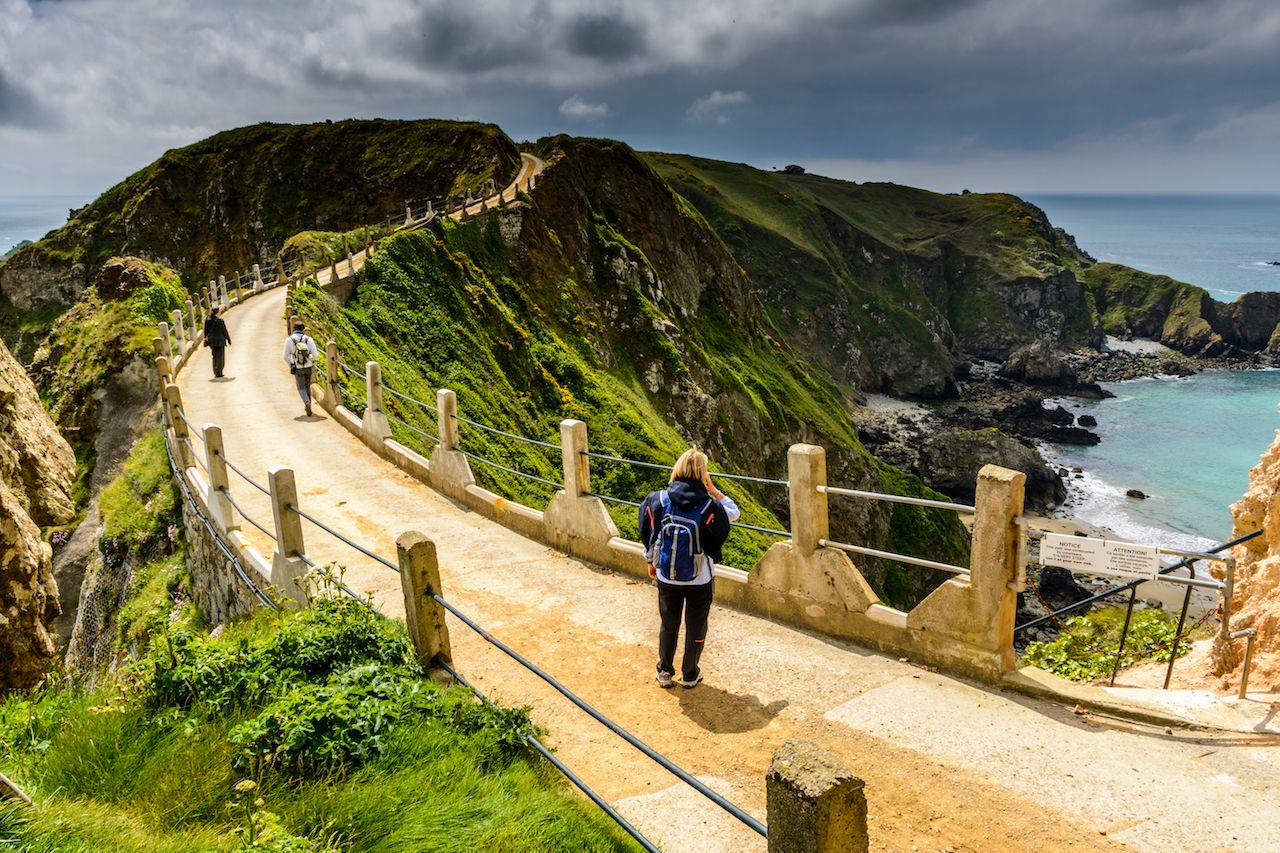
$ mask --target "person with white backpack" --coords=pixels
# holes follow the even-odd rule
[[[673,467],[667,489],[650,493],[639,509],[639,528],[650,577],[657,581],[661,625],[656,679],[659,686],[667,689],[675,685],[674,659],[682,616],[686,627],[680,682],[684,688],[694,688],[704,679],[699,663],[706,635],[714,585],[714,565],[719,561],[733,521],[741,515],[737,505],[714,485],[709,474],[706,454],[692,448],[681,455]]]
[[[293,331],[286,339],[284,345],[284,361],[289,365],[291,373],[294,377],[297,390],[304,404],[306,417],[312,416],[311,381],[317,353],[316,343],[311,337],[305,334],[305,325],[299,321],[293,325]]]

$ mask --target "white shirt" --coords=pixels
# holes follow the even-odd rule
[[[298,341],[305,343],[308,349],[308,357],[296,362],[296,368],[306,369],[314,366],[317,353],[315,341],[311,337],[304,334],[295,332],[287,337],[284,346],[283,356],[285,363],[291,366],[295,366],[295,355]]]

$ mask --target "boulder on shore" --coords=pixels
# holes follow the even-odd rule
[[[1037,508],[1059,503],[1066,497],[1066,490],[1055,469],[1048,466],[1038,452],[994,428],[977,430],[959,430],[936,433],[925,440],[920,453],[920,475],[934,488],[959,500],[973,500],[978,471],[989,462],[1027,474],[1026,495],[1028,504]]]

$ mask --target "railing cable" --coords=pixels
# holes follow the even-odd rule
[[[548,485],[558,489],[564,489],[563,484],[505,466],[459,448],[455,448],[466,457],[473,460],[505,472]]]
[[[231,494],[229,489],[223,488],[219,490],[242,518],[273,541],[276,541],[276,537],[273,532],[265,527],[245,512],[234,499]]]
[[[309,515],[293,504],[286,504],[284,508],[295,513],[300,517],[310,522],[332,536],[368,557],[398,573],[400,572],[400,567],[353,541],[322,522]]]
[[[544,681],[579,708],[677,777],[753,830],[767,838],[767,829],[765,825],[732,803],[608,718],[530,661],[485,630],[439,595],[431,594],[433,599],[484,639],[498,648]]]
[[[439,438],[423,430],[416,427],[388,412],[383,412],[389,420],[396,423],[413,432],[437,444],[440,442]]]
[[[646,850],[652,853],[660,853],[659,848],[647,839],[629,822],[571,770],[532,734],[525,734],[526,742],[545,758],[621,828]],[[461,685],[470,690],[485,704],[494,709],[499,707],[487,696],[447,663],[441,663],[442,668]]]
[[[581,455],[600,460],[630,464],[636,466],[655,470],[670,471],[672,466],[668,464],[653,463],[589,451],[580,451]],[[759,483],[768,485],[789,486],[789,481],[720,472],[711,472],[711,477],[746,482]]]
[[[438,407],[424,402],[401,392],[397,391],[384,383],[382,387],[388,393],[394,396],[417,405],[433,412],[438,412]]]
[[[560,451],[562,447],[559,445],[511,433],[454,414],[454,419],[461,423],[469,425],[490,433],[513,439],[519,441]]]
[[[263,486],[255,481],[244,472],[227,459],[224,453],[220,451],[215,451],[215,456],[221,460],[226,466],[252,486],[264,494],[270,495],[270,489]]]

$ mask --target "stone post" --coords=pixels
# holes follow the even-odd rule
[[[867,807],[863,781],[847,769],[833,756],[810,741],[792,740],[786,742],[774,756],[766,778],[768,853],[867,853],[869,846],[867,830]]]
[[[354,262],[354,254],[350,251],[347,252],[347,264],[348,276],[354,275],[355,271]]]
[[[259,264],[255,263],[252,267],[252,271],[253,289],[255,293],[263,289],[264,285]]]
[[[443,665],[451,665],[451,648],[444,607],[432,597],[441,594],[441,584],[436,549],[433,541],[420,532],[410,531],[397,538],[397,552],[401,584],[405,607],[405,622],[422,668],[428,674],[441,671]]]
[[[457,407],[456,395],[454,391],[447,389],[438,389],[437,396],[438,434],[440,441],[440,449],[444,451],[453,451],[457,449],[458,441],[458,427],[456,419]]]
[[[325,354],[326,358],[325,364],[326,372],[325,398],[331,412],[342,403],[338,383],[338,374],[339,368],[336,342],[330,339],[326,344]]]
[[[158,334],[161,341],[161,353],[173,359],[174,355],[169,323],[166,321],[162,321],[157,324]]]
[[[211,518],[223,533],[239,529],[239,519],[229,497],[229,480],[222,433],[220,427],[213,424],[206,424],[203,428],[203,434],[207,469],[209,477],[209,492],[207,502]]]
[[[392,219],[389,214],[385,223],[385,229],[387,234],[389,235],[393,232]]]
[[[180,466],[183,471],[196,466],[190,448],[190,433],[183,415],[181,397],[179,388],[174,384],[167,384],[164,389],[164,397],[171,427],[175,438],[175,452]]]
[[[277,465],[268,471],[269,486],[277,546],[273,558],[270,582],[279,591],[300,605],[306,606],[307,592],[305,581],[307,566],[299,556],[305,553],[301,517],[288,507],[299,505],[293,469]]]
[[[206,299],[206,312],[215,305],[219,304],[217,281],[211,278],[205,291]]]
[[[361,427],[363,441],[375,450],[380,448],[387,438],[392,437],[387,418],[383,411],[383,392],[380,366],[377,362],[369,361],[366,365],[366,405]]]
[[[187,299],[185,303],[186,311],[190,319],[190,338],[192,342],[198,346],[202,337],[198,314],[195,305],[191,299]]]
[[[163,400],[163,390],[172,380],[170,358],[158,354],[154,360],[161,399]],[[153,339],[153,344],[159,339]]]
[[[331,257],[330,272],[330,278],[329,283],[334,285],[338,280],[337,257],[336,255]]]
[[[186,350],[187,336],[187,328],[184,316],[181,309],[172,309],[171,313],[172,321],[172,328],[175,334],[176,343],[180,354],[185,354]]]
[[[1016,521],[1023,513],[1026,474],[989,464],[980,469],[975,496],[975,515],[972,539],[969,583],[977,612],[981,614],[986,630],[986,646],[1000,654],[1007,672],[1016,666],[1013,645],[1017,593],[1020,588],[1020,568],[1018,560],[1020,529]]]
[[[166,342],[164,337],[158,336],[152,339],[153,350],[155,357],[163,357],[172,367],[171,353],[166,350]]]
[[[410,207],[408,202],[406,202],[405,207],[405,217],[404,226],[410,226],[413,222],[413,218],[412,211]]]
[[[218,294],[218,304],[225,308],[229,300],[228,301],[227,285],[225,276],[219,275],[217,282]]]
[[[565,491],[568,497],[577,498],[591,491],[589,458],[585,455],[588,449],[587,425],[582,421],[567,419],[561,421],[560,428],[562,456],[562,463]]]
[[[829,537],[828,499],[825,492],[818,491],[818,486],[826,486],[825,449],[812,445],[798,444],[790,447],[788,455],[788,475],[791,518],[790,525],[792,541],[798,554],[804,557],[811,556],[820,546],[819,541]]]
[[[432,200],[428,198],[427,203],[427,216],[432,216],[434,213]]]

